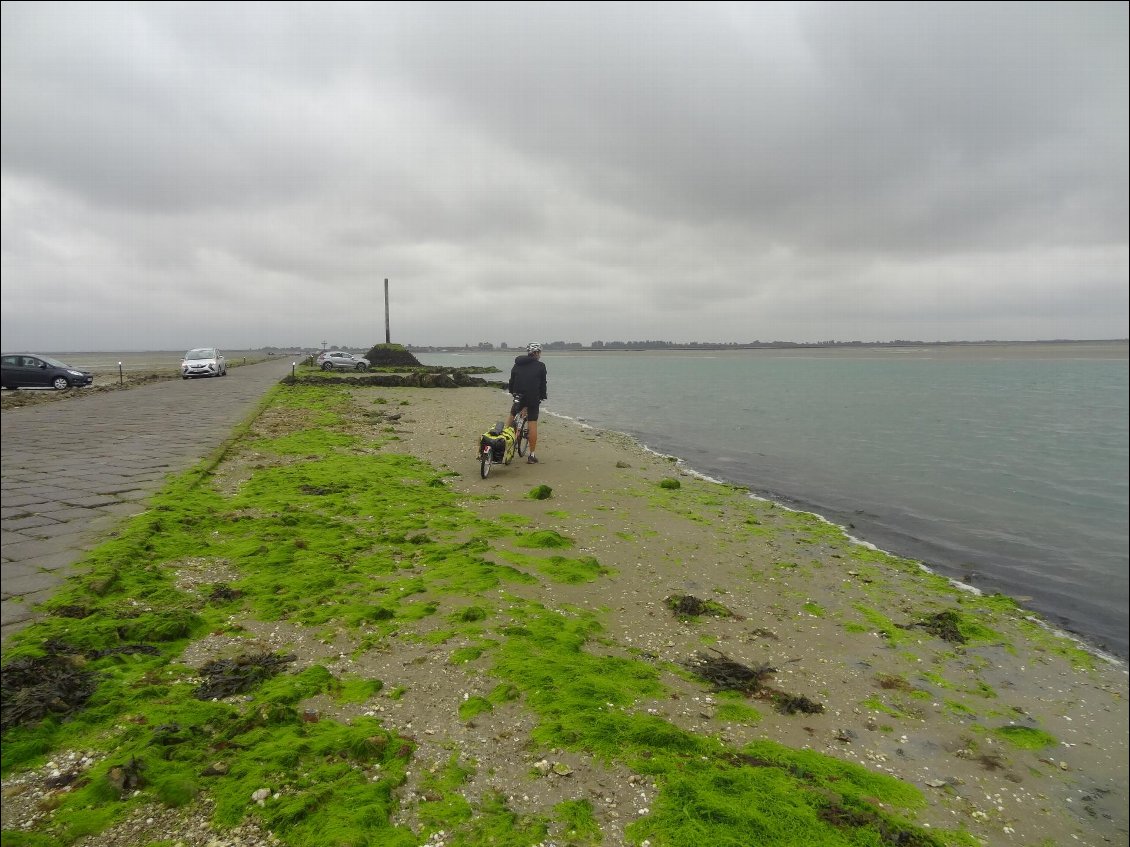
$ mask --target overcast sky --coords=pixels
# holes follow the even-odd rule
[[[389,279],[392,341],[423,345],[612,340],[1000,340],[1128,337],[1128,3],[502,3],[2,3],[2,342],[4,350],[111,351],[221,347],[368,345],[385,340],[384,279]]]

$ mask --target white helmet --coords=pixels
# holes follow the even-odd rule
[[[537,342],[532,342],[527,345],[527,352],[530,354],[536,353],[541,351],[541,344]]]

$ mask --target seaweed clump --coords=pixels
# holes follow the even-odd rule
[[[788,695],[781,692],[774,692],[774,702],[779,711],[786,714],[802,713],[807,714],[818,714],[824,712],[824,706],[802,695]]]
[[[206,680],[194,692],[194,696],[201,700],[220,699],[248,691],[270,678],[278,674],[286,664],[296,659],[296,655],[282,655],[270,653],[245,654],[232,659],[212,660],[200,669]]]
[[[9,728],[35,722],[50,715],[65,716],[83,707],[96,688],[96,678],[93,673],[82,668],[77,660],[69,656],[52,653],[47,656],[15,659],[4,666],[0,686],[0,731],[6,732]]]
[[[781,712],[787,714],[803,713],[815,714],[824,712],[824,706],[802,695],[792,695],[769,686],[764,683],[777,670],[765,663],[752,668],[732,660],[720,653],[714,656],[698,653],[694,658],[683,663],[684,667],[714,686],[714,691],[736,691],[770,701]]]
[[[723,605],[713,601],[705,600],[689,595],[672,595],[664,599],[665,604],[677,615],[681,617],[696,617],[704,615],[709,615],[719,617],[736,617],[733,612]]]
[[[831,803],[818,811],[820,818],[830,825],[842,831],[854,831],[863,830],[875,833],[881,845],[895,847],[938,847],[940,841],[930,834],[918,831],[910,827],[888,820],[873,810],[859,806],[850,807],[841,803]]]
[[[142,773],[142,765],[134,756],[125,765],[113,765],[106,774],[106,780],[116,793],[119,799],[123,799],[130,793],[146,785],[146,781]]]
[[[751,668],[734,661],[719,653],[714,656],[699,653],[692,659],[683,663],[688,670],[713,685],[715,691],[735,691],[756,695],[761,689],[764,681],[777,670],[766,664]]]
[[[952,610],[945,610],[917,623],[909,625],[924,629],[935,636],[951,643],[964,644],[968,640],[959,627],[960,616]]]
[[[232,588],[226,584],[222,583],[217,583],[213,587],[208,599],[212,602],[219,603],[229,602],[238,599],[244,595],[242,591]]]

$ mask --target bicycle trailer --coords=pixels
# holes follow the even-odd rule
[[[479,447],[480,453],[490,447],[494,462],[503,462],[509,453],[512,453],[512,448],[515,438],[515,432],[513,427],[505,426],[502,422],[498,422],[493,428],[481,436]]]

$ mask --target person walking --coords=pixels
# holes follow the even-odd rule
[[[521,409],[526,408],[529,434],[529,451],[527,462],[534,465],[539,461],[536,455],[537,435],[537,424],[541,402],[547,399],[547,368],[541,361],[541,344],[532,341],[527,347],[527,353],[515,358],[506,390],[515,398],[507,419],[507,426],[514,426],[515,416]]]

